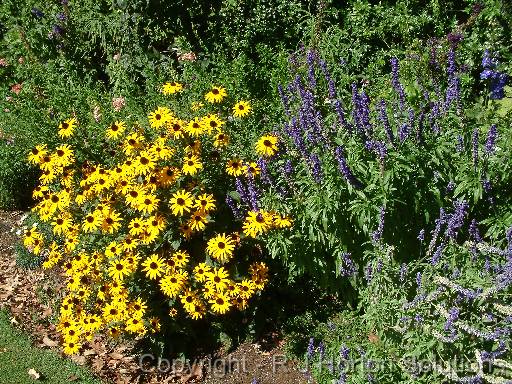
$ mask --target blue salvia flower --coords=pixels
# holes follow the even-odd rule
[[[385,143],[381,141],[368,140],[365,144],[365,148],[375,153],[378,157],[380,162],[383,163],[387,155],[387,147]]]
[[[430,114],[429,115],[429,120],[431,128],[434,133],[439,134],[440,130],[438,122],[438,117],[440,116],[440,112],[439,103],[435,102],[433,103],[432,104],[432,109]]]
[[[316,59],[316,55],[314,51],[310,50],[309,50],[306,56],[306,58],[308,66],[308,77],[309,85],[313,88],[317,87],[316,86],[315,71],[315,66],[314,66]]]
[[[440,260],[443,252],[446,246],[446,244],[443,240],[436,249],[433,254],[431,259],[431,263],[432,265],[436,265]]]
[[[417,238],[420,242],[423,242],[425,237],[425,231],[423,228],[422,231],[421,229],[418,235]]]
[[[326,62],[320,58],[319,63],[320,67],[328,84],[328,92],[329,96],[332,100],[336,98],[336,89],[335,84],[328,70]]]
[[[369,283],[372,280],[373,276],[373,265],[370,263],[368,263],[365,269],[365,278]]]
[[[362,184],[354,175],[350,169],[347,163],[344,155],[344,151],[343,147],[339,146],[335,148],[335,157],[338,163],[339,169],[343,176],[347,181],[351,185],[358,189],[362,189]]]
[[[365,132],[364,130],[360,112],[359,112],[361,108],[360,102],[360,98],[356,83],[352,83],[352,102],[353,106],[352,113],[352,118],[353,118],[357,133],[364,136]]]
[[[491,55],[490,51],[487,49],[486,48],[482,57],[482,67],[485,69],[492,69],[496,67],[497,65],[497,60],[493,57]]]
[[[318,344],[318,349],[320,360],[324,360],[323,359],[325,352],[325,345],[323,341],[320,341],[319,346]]]
[[[480,233],[478,229],[477,221],[474,218],[471,222],[469,229],[470,238],[477,242],[478,243],[480,243],[482,240]]]
[[[336,112],[338,116],[338,120],[339,120],[341,126],[346,129],[349,133],[352,133],[352,126],[347,122],[345,117],[345,113],[340,100],[336,99],[334,102],[334,107]]]
[[[242,218],[243,216],[238,207],[237,206],[237,205],[233,198],[229,195],[227,195],[226,198],[226,203],[232,211],[235,218],[238,219]]]
[[[479,134],[477,126],[473,131],[472,136],[472,154],[474,166],[477,167],[479,158]]]
[[[236,190],[240,197],[241,202],[245,204],[250,204],[250,200],[248,192],[242,181],[240,177],[236,177],[235,182]]]
[[[455,210],[453,214],[449,215],[446,232],[446,236],[453,239],[455,238],[459,230],[463,224],[467,211],[469,207],[468,203],[464,200],[454,201],[454,206]]]
[[[349,358],[349,354],[350,350],[345,344],[342,344],[341,348],[340,346],[339,354],[341,358],[341,359],[346,360],[350,359]]]
[[[280,96],[284,111],[285,111],[286,115],[288,115],[290,114],[289,107],[289,99],[284,90],[282,85],[280,83],[278,86],[278,91]]]
[[[373,232],[371,236],[373,241],[377,242],[382,238],[383,234],[384,226],[385,212],[385,208],[383,205],[380,209],[379,217],[379,221],[377,230]]]
[[[400,267],[399,276],[399,280],[402,284],[404,282],[407,274],[407,265],[406,263],[402,263]]]
[[[485,146],[485,153],[489,155],[493,154],[495,150],[495,146],[498,133],[497,130],[497,126],[494,124],[492,124],[488,132],[486,141]]]
[[[389,120],[387,115],[386,104],[385,100],[382,99],[379,104],[379,119],[383,125],[388,139],[393,146],[395,139],[392,129],[390,125]]]
[[[458,135],[457,138],[456,151],[460,153],[464,151],[464,144],[463,139],[461,135]]]
[[[248,190],[250,206],[252,211],[259,211],[259,207],[258,200],[259,198],[257,188],[254,182],[254,179],[251,175],[247,180],[247,190]]]
[[[371,138],[373,131],[372,125],[370,121],[370,100],[367,94],[362,90],[360,94],[359,103],[359,107],[360,107],[359,111],[360,119],[366,134]]]
[[[417,142],[422,143],[423,141],[423,128],[425,116],[425,111],[422,110],[420,113],[418,120],[418,124],[416,132],[416,138]]]
[[[292,175],[293,171],[293,167],[292,163],[290,159],[288,159],[285,164],[284,167],[284,172],[285,176],[290,177]]]
[[[440,215],[438,219],[435,220],[436,224],[435,228],[432,233],[432,238],[428,248],[428,254],[431,254],[437,242],[437,239],[441,230],[442,226],[445,222],[445,212],[443,208],[440,208]]]
[[[455,184],[453,181],[449,181],[446,187],[446,192],[449,193],[453,192],[453,189],[454,191],[456,185]]]
[[[44,17],[45,16],[43,12],[39,9],[35,7],[33,7],[31,11],[32,15],[38,19],[40,19]]]
[[[419,273],[416,273],[416,284],[418,287],[419,289],[421,286],[421,281],[422,277],[421,272],[417,272]]]
[[[64,22],[67,18],[65,13],[61,12],[57,14],[57,19],[62,22]]]
[[[405,123],[398,128],[398,136],[399,140],[401,143],[405,141],[409,133],[409,125]]]
[[[445,108],[447,110],[450,108],[451,104],[455,102],[458,108],[460,96],[460,80],[456,73],[455,48],[453,45],[448,52],[448,64],[447,68],[448,82],[448,86],[446,91]]]
[[[310,338],[309,343],[307,349],[307,359],[309,360],[313,357],[315,349],[314,344],[314,338]]]
[[[251,384],[259,384],[259,381],[255,378],[253,378],[251,382]]]
[[[257,160],[257,164],[261,170],[261,177],[262,181],[266,183],[268,185],[275,188],[274,182],[269,173],[267,168],[268,162],[264,158],[260,158]]]
[[[498,71],[492,79],[491,84],[491,91],[490,98],[495,100],[499,100],[503,99],[505,95],[504,93],[504,89],[507,83],[509,78],[508,74],[504,73],[500,73]]]
[[[393,87],[398,94],[399,98],[399,100],[400,110],[404,110],[405,104],[405,94],[404,89],[399,79],[399,63],[397,58],[391,58],[390,63],[391,61],[392,75],[392,83]]]
[[[342,263],[341,263],[339,271],[341,276],[345,277],[349,277],[355,275],[356,271],[356,267],[355,264],[351,258],[351,254],[349,253],[342,253],[341,256]]]
[[[321,163],[319,157],[315,154],[311,154],[310,159],[311,168],[313,177],[316,183],[321,184],[322,180],[322,172]]]

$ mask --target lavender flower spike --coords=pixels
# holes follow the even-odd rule
[[[350,169],[348,165],[344,156],[344,149],[339,145],[335,150],[335,157],[338,162],[338,164],[340,171],[346,180],[354,187],[358,189],[362,189],[362,184],[354,175]]]
[[[493,154],[495,150],[495,145],[498,133],[497,128],[495,124],[492,124],[488,132],[485,147],[485,152],[488,156],[489,155]]]
[[[392,78],[392,83],[393,87],[398,94],[399,96],[399,100],[400,110],[404,110],[405,102],[405,94],[404,89],[399,79],[399,66],[398,59],[396,58],[391,58]]]

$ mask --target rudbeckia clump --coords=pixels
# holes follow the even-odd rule
[[[51,150],[46,144],[37,145],[28,155],[28,161],[41,169],[40,183],[32,193],[36,203],[33,209],[39,224],[26,230],[23,242],[28,249],[41,257],[44,269],[57,268],[65,278],[66,286],[57,327],[62,335],[64,353],[73,354],[100,332],[117,339],[123,333],[139,336],[158,332],[164,319],[154,316],[165,305],[168,318],[164,321],[179,322],[208,318],[235,310],[244,310],[253,296],[264,288],[269,278],[268,266],[261,260],[252,260],[242,247],[255,243],[253,238],[272,229],[292,226],[290,218],[252,206],[244,223],[232,217],[227,208],[231,201],[228,188],[232,176],[245,178],[252,184],[258,176],[260,169],[254,161],[245,162],[229,153],[229,114],[241,119],[249,114],[252,108],[246,100],[222,107],[228,92],[222,87],[216,86],[202,95],[206,101],[218,105],[215,113],[205,113],[202,102],[194,101],[186,107],[187,115],[181,114],[179,109],[161,105],[149,112],[145,122],[116,119],[104,125],[104,147],[112,150],[94,159],[81,156],[78,117],[67,119],[59,125],[57,134],[66,141]],[[185,85],[170,81],[161,88],[164,95],[175,98],[187,89]],[[276,141],[266,152],[277,150]]]

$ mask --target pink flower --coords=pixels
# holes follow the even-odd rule
[[[192,61],[190,62],[196,61],[197,57],[195,53],[193,52],[187,52],[189,53],[184,53],[179,55],[178,58],[179,61]]]
[[[20,83],[16,84],[15,84],[11,86],[11,92],[15,93],[17,95],[21,92],[22,88],[22,84]]]
[[[118,112],[126,105],[125,98],[121,96],[122,97],[113,98],[112,101],[112,105],[115,111]]]

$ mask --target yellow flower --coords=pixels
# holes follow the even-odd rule
[[[212,306],[212,311],[216,313],[223,314],[224,314],[230,309],[231,305],[230,301],[228,296],[222,293],[217,293],[209,302]]]
[[[195,112],[196,111],[197,111],[203,107],[205,105],[201,102],[195,101],[197,102],[193,102],[191,106],[191,110]]]
[[[176,267],[179,268],[184,268],[187,264],[190,258],[190,256],[186,251],[180,250],[173,253],[172,259],[174,262]]]
[[[256,152],[261,155],[270,157],[274,155],[278,150],[278,146],[277,145],[278,139],[276,136],[270,135],[265,135],[267,136],[263,136],[257,141],[256,146]]]
[[[163,85],[162,89],[162,93],[165,95],[169,95],[177,93],[182,91],[183,89],[183,84],[175,82],[167,82]]]
[[[190,192],[188,192],[183,189],[173,194],[170,200],[170,206],[173,214],[177,216],[183,215],[185,212],[189,212],[193,205],[193,197]]]
[[[203,119],[203,126],[205,130],[209,133],[212,133],[212,131],[218,132],[225,123],[221,120],[217,114],[210,114]]]
[[[246,167],[242,164],[242,161],[238,158],[234,158],[229,160],[226,166],[226,170],[228,174],[234,176],[238,176],[242,175],[245,171]]]
[[[193,231],[203,231],[208,221],[206,217],[206,213],[203,211],[199,210],[192,214],[191,218],[190,218],[188,223]]]
[[[126,261],[122,259],[116,259],[118,260],[113,260],[110,262],[110,266],[108,270],[108,273],[114,280],[121,281],[129,274],[129,270],[128,265]]]
[[[210,211],[215,210],[216,206],[215,205],[215,200],[213,196],[213,194],[208,194],[204,193],[204,194],[198,196],[195,201],[194,203],[194,207],[199,210],[206,212]]]
[[[170,121],[173,117],[173,116],[171,112],[168,108],[164,107],[158,107],[155,111],[151,112],[148,117],[150,124],[151,127],[157,129],[163,126]]]
[[[185,135],[185,130],[186,124],[183,120],[174,118],[166,125],[168,133],[175,139],[179,139],[184,137]]]
[[[180,169],[176,167],[169,166],[165,166],[160,170],[158,174],[158,178],[159,182],[161,185],[166,187],[171,185],[174,184],[179,177],[181,173]]]
[[[211,283],[215,288],[217,291],[221,291],[225,290],[229,281],[229,273],[223,268],[225,267],[221,267],[217,269],[214,269],[206,274],[207,278],[207,282]]]
[[[256,162],[251,162],[246,164],[246,174],[247,176],[251,176],[253,177],[259,175],[261,172],[261,168],[258,166]]]
[[[145,268],[142,270],[146,272],[146,276],[152,280],[156,279],[164,274],[165,268],[164,269],[165,264],[164,260],[160,258],[155,254],[150,255],[141,265]]]
[[[207,101],[211,103],[220,103],[227,95],[226,89],[220,86],[214,86],[205,96],[206,101]]]
[[[263,211],[249,211],[247,216],[243,224],[243,230],[246,235],[251,237],[255,237],[266,232],[271,228],[272,224],[272,215],[267,212]]]
[[[249,102],[245,101],[238,101],[233,108],[233,115],[236,117],[244,117],[248,115],[250,113],[251,109]]]
[[[101,213],[97,212],[94,212],[96,213],[86,215],[86,216],[82,224],[82,228],[85,233],[97,231],[96,230],[101,226],[103,219]]]
[[[194,137],[197,137],[203,133],[204,131],[203,121],[197,117],[192,120],[186,125],[185,130],[188,134]]]
[[[215,135],[214,144],[213,142],[214,147],[219,148],[221,148],[227,146],[229,143],[229,137],[225,132],[221,131],[220,131]]]
[[[73,355],[78,353],[81,347],[81,345],[78,341],[74,340],[71,341],[65,342],[64,341],[63,348],[63,352],[68,355]]]
[[[74,118],[70,118],[68,119],[67,119],[59,125],[59,129],[58,133],[60,137],[65,138],[71,137],[73,135],[75,126],[77,125],[77,120]]]
[[[208,244],[206,249],[209,255],[221,263],[226,263],[231,259],[233,255],[233,251],[235,247],[234,242],[230,237],[223,233],[216,236],[208,241]]]
[[[160,281],[160,287],[162,292],[167,296],[171,298],[175,298],[181,291],[184,288],[186,280],[186,275],[181,271],[168,275],[164,276]]]
[[[107,139],[109,139],[114,140],[119,138],[124,132],[126,128],[126,124],[122,121],[116,121],[115,123],[111,124],[107,130],[106,131],[106,135]]]
[[[209,266],[205,263],[199,263],[194,269],[193,271],[195,280],[199,282],[205,282],[207,278],[207,274],[211,271],[211,267]]]
[[[45,143],[41,145],[36,145],[36,147],[31,150],[28,156],[28,161],[32,164],[39,164],[44,157],[48,154],[48,151]]]
[[[199,170],[203,168],[203,166],[200,160],[197,156],[193,155],[188,155],[186,156],[185,156],[183,165],[182,170],[183,173],[189,175],[195,175]]]

